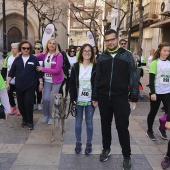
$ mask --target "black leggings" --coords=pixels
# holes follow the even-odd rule
[[[156,101],[152,101],[150,98],[150,111],[147,118],[148,130],[149,132],[153,132],[153,125],[155,118],[156,115],[158,111],[161,101],[162,101],[165,107],[165,112],[167,115],[170,111],[170,107],[168,110],[168,106],[170,102],[170,93],[166,94],[156,94],[157,98],[157,100]]]
[[[10,85],[10,91],[9,89],[8,94],[10,105],[11,107],[15,107],[16,105],[14,98],[13,93],[15,90],[15,85],[11,84]]]

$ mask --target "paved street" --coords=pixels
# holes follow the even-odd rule
[[[60,139],[60,130],[56,129],[56,139],[52,144],[50,141],[52,126],[41,124],[42,113],[37,110],[34,115],[35,130],[31,131],[26,128],[20,128],[21,118],[22,117],[15,115],[10,116],[8,123],[2,120],[0,122],[0,170],[49,170],[79,170],[83,169],[94,170],[118,170],[122,169],[122,160],[123,160],[114,121],[113,122],[112,135],[113,135],[111,151],[112,149],[112,154],[109,160],[104,163],[99,161],[99,155],[101,151],[101,141],[100,118],[98,109],[96,109],[94,117],[94,125],[93,148],[92,154],[88,156],[84,155],[84,151],[86,142],[85,123],[83,121],[83,129],[82,136],[83,150],[82,154],[76,155],[74,152],[75,143],[74,126],[74,118],[70,116],[67,120],[66,125],[66,132],[64,136],[64,143]],[[157,141],[154,142],[147,138],[145,134],[147,127],[146,117],[149,111],[149,103],[146,95],[145,99],[139,101],[137,109],[131,112],[130,120],[130,124],[129,128],[131,141],[132,155],[133,170],[161,170],[160,164],[167,147],[167,141],[161,138],[157,130],[159,123],[158,119],[164,112],[159,111],[154,124],[154,130]],[[148,88],[146,86],[148,83],[148,74],[145,70],[145,77],[141,79],[144,89],[140,94],[147,95]],[[167,131],[169,139],[170,137],[170,132]]]

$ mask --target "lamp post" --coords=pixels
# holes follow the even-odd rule
[[[43,15],[42,13],[41,20],[42,32],[42,36],[43,38],[44,27],[44,23],[46,18],[44,13]]]
[[[5,7],[5,0],[1,1],[3,2],[2,7],[3,5],[3,58],[6,58],[7,54],[7,50],[6,41],[6,20]]]
[[[27,7],[28,3],[27,0],[24,0],[24,28],[25,38],[27,41],[28,37],[28,33],[27,26],[28,28],[27,14]]]
[[[130,7],[130,15],[129,26],[128,39],[128,50],[130,50],[130,43],[131,39],[132,27],[132,23],[133,9],[133,0],[131,0]]]
[[[108,19],[107,21],[106,17],[102,20],[103,22],[104,30],[104,34],[105,34],[107,23]],[[103,40],[103,53],[104,51],[104,38]],[[103,37],[104,37],[104,36],[103,35]]]
[[[71,47],[73,44],[73,39],[71,37],[70,42]]]

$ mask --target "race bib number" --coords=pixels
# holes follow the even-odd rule
[[[160,84],[162,84],[166,85],[170,84],[170,78],[165,77],[161,77],[160,80]]]
[[[52,78],[52,75],[48,73],[45,73],[45,78]]]
[[[83,98],[91,98],[91,91],[88,89],[80,89],[79,92],[80,97]]]

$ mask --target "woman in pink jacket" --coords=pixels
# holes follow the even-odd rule
[[[44,81],[43,100],[43,111],[44,117],[42,121],[44,123],[48,123],[50,126],[52,123],[52,108],[54,104],[54,94],[58,93],[59,90],[62,82],[64,78],[64,75],[62,67],[63,65],[63,59],[62,55],[59,51],[58,49],[58,45],[56,39],[52,37],[48,40],[43,52],[42,54],[37,55],[37,57],[39,61],[43,61],[43,67],[38,66],[37,69],[38,71],[42,71],[44,74]]]

